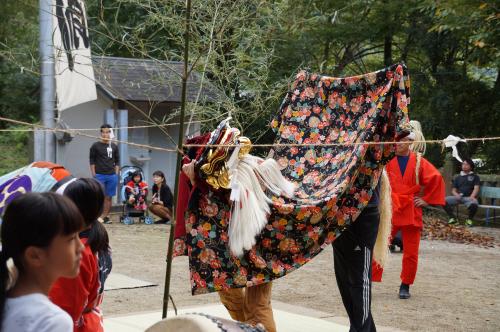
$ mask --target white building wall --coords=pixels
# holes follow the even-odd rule
[[[167,182],[173,193],[177,153],[140,148],[128,145],[128,158],[121,160],[121,165],[138,166],[131,161],[132,157],[144,159],[141,166],[145,175],[145,179],[149,185],[153,186],[152,174],[156,169],[164,172]],[[61,118],[71,129],[84,128],[96,128],[90,131],[83,132],[93,136],[100,137],[99,128],[103,123],[105,111],[112,108],[112,101],[103,95],[99,93],[98,100],[86,103],[73,107],[62,112]],[[70,142],[65,144],[57,143],[56,162],[64,166],[76,177],[90,177],[89,158],[89,148],[97,139],[77,136]],[[128,141],[130,142],[172,149],[177,148],[178,126],[165,126],[168,136],[157,127],[128,129]],[[144,125],[144,116],[128,104],[128,126]],[[190,134],[199,133],[200,123],[195,123],[190,126]],[[155,117],[159,119],[170,111],[166,109],[162,109],[155,113]],[[179,118],[171,119],[171,123],[178,123]],[[116,122],[109,125],[115,126]]]
[[[171,152],[152,150],[151,155],[151,173],[157,170],[162,171],[165,175],[166,181],[170,188],[173,190],[175,180],[176,152]],[[150,128],[150,145],[171,149],[175,149],[176,147],[178,135],[178,127],[169,126],[171,127],[166,127],[167,134],[175,141],[173,143],[159,128]],[[148,175],[152,182],[151,174]]]
[[[81,104],[63,111],[60,116],[61,120],[68,125],[71,129],[84,128],[95,128],[95,130],[87,131],[82,131],[83,133],[98,137],[100,136],[99,128],[103,123],[104,113],[106,109],[112,108],[112,102],[101,95],[97,95],[99,96],[97,100]],[[96,139],[76,135],[74,139],[70,142],[65,144],[57,143],[56,156],[56,162],[62,165],[70,171],[75,177],[91,177],[89,165],[89,149]]]
[[[151,153],[151,160],[150,167],[151,173],[157,170],[161,170],[165,175],[167,183],[173,191],[176,173],[175,175],[177,156],[176,152],[171,152],[152,150]],[[150,145],[162,147],[170,149],[176,149],[178,137],[178,126],[168,126],[166,129],[169,137],[158,128],[150,128],[149,133]],[[199,122],[191,126],[190,131],[191,133],[195,132],[199,132]],[[148,177],[152,184],[152,173],[148,175]],[[173,123],[178,123],[178,118],[172,120]]]

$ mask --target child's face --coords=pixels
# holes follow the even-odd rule
[[[156,175],[154,177],[153,175],[153,180],[155,184],[159,184],[163,182],[163,177]]]
[[[73,278],[78,275],[80,268],[80,263],[84,246],[79,238],[78,233],[74,233],[69,235],[60,235],[56,236],[50,245],[45,251],[45,265],[48,271],[51,271],[55,277],[62,277]]]
[[[139,175],[135,175],[137,176],[134,176],[133,180],[134,182],[139,183],[141,178]]]

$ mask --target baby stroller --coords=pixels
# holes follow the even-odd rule
[[[132,206],[128,203],[128,199],[126,191],[126,184],[133,180],[133,174],[139,173],[144,180],[143,170],[139,167],[135,166],[123,166],[120,170],[120,198],[123,205],[122,216],[120,217],[120,221],[127,225],[134,224],[134,218],[139,218],[139,222],[143,222],[146,224],[153,224],[154,222],[153,218],[149,215],[146,203],[144,209],[137,209]]]

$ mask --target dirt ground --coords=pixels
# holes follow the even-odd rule
[[[407,331],[500,331],[500,246],[490,249],[481,248],[469,245],[422,240],[420,250],[419,270],[415,284],[411,288],[412,297],[408,300],[400,300],[397,296],[400,282],[401,254],[391,254],[382,283],[374,283],[373,292],[372,312],[376,324],[393,327]],[[170,225],[123,225],[116,222],[107,226],[113,251],[113,271],[135,278],[158,283],[157,287],[123,290],[106,291],[103,306],[105,316],[122,315],[136,312],[161,310],[166,266],[166,247]],[[333,268],[332,249],[327,249],[305,266],[289,275],[274,282],[272,299],[298,306],[307,307],[329,313],[333,316],[346,316],[336,284]],[[187,257],[174,259],[171,292],[177,307],[185,307],[218,302],[218,296],[214,294],[191,296]],[[495,237],[500,244],[500,229],[475,227],[475,231]]]

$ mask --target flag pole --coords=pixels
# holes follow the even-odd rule
[[[44,128],[54,128],[55,92],[54,71],[54,60],[52,36],[53,31],[52,4],[52,0],[39,0],[39,7],[40,34],[39,41],[40,63],[40,119]],[[44,133],[38,133],[44,137],[38,137],[35,131],[35,139],[34,160],[43,160],[55,162],[55,138],[54,133],[49,130]]]
[[[182,156],[181,152],[183,147],[184,133],[184,119],[186,104],[187,85],[189,70],[188,72],[189,58],[190,24],[191,16],[191,0],[186,0],[186,13],[185,22],[184,45],[184,53],[181,100],[181,107],[179,123],[179,130],[177,146],[177,155],[176,174],[174,190],[174,202],[169,236],[167,257],[166,259],[167,265],[165,279],[165,285],[163,301],[162,319],[167,318],[168,304],[170,293],[173,251],[174,237],[176,218],[176,210],[178,198],[179,174],[181,170],[181,164]]]

